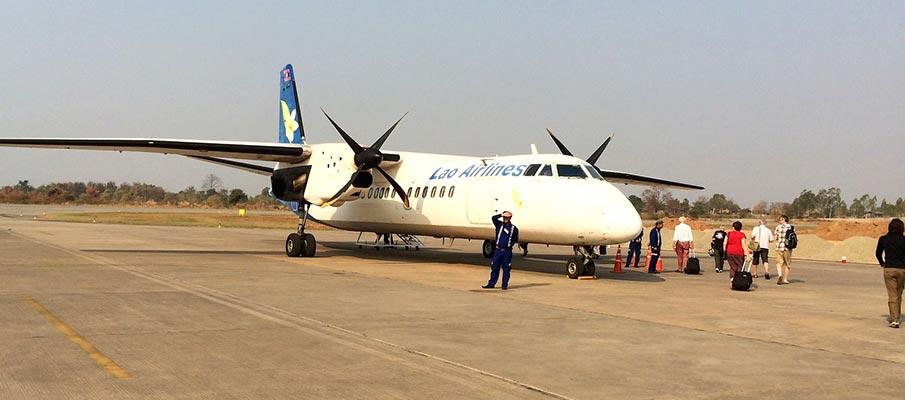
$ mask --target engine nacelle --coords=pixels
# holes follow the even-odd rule
[[[271,177],[271,185],[274,196],[278,199],[286,201],[305,201],[304,195],[311,169],[310,165],[301,166],[275,170]]]

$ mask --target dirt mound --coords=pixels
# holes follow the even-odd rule
[[[694,231],[698,231],[702,230],[711,229],[710,225],[708,222],[700,220],[687,219],[685,223],[689,225]],[[664,228],[672,230],[679,224],[678,218],[663,218]]]
[[[834,221],[822,221],[818,222],[816,227],[810,227],[797,230],[802,234],[813,234],[823,239],[830,241],[842,241],[854,237],[859,237],[877,238],[887,233],[888,220],[836,220]]]

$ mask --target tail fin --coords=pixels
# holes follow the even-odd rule
[[[281,70],[280,77],[280,115],[279,142],[284,143],[296,143],[301,144],[305,143],[305,136],[300,113],[298,97],[292,65],[288,64]]]

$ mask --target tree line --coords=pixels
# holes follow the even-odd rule
[[[687,198],[680,201],[674,197],[670,191],[658,188],[650,188],[643,191],[641,196],[632,195],[628,198],[643,217],[652,218],[672,217],[687,215],[694,218],[705,217],[748,217],[768,215],[775,217],[786,215],[796,218],[855,218],[905,216],[905,200],[901,196],[893,202],[882,199],[879,203],[876,195],[865,194],[847,203],[843,200],[840,188],[819,189],[816,193],[806,188],[791,202],[771,202],[761,201],[749,208],[742,208],[736,202],[722,194],[717,193],[708,198],[702,196],[690,203]]]
[[[51,183],[34,187],[26,180],[21,180],[15,185],[0,188],[0,203],[27,204],[117,204],[142,205],[168,205],[172,206],[220,208],[232,206],[257,207],[267,208],[282,206],[269,194],[270,188],[264,187],[259,194],[249,196],[241,189],[226,189],[217,175],[207,175],[200,189],[190,186],[177,192],[169,192],[159,186],[139,182],[118,184],[114,182],[71,182]]]
[[[199,190],[192,185],[178,192],[169,192],[158,186],[139,182],[117,184],[113,182],[72,182],[52,183],[35,187],[26,180],[21,180],[15,185],[0,188],[0,203],[37,204],[113,204],[160,205],[219,208],[235,206],[254,207],[279,207],[280,203],[269,194],[270,188],[264,187],[259,194],[249,196],[241,189],[226,189],[218,176],[211,174],[205,177]],[[644,218],[678,217],[685,214],[694,218],[707,217],[748,217],[764,215],[777,216],[785,214],[797,218],[889,217],[905,215],[905,199],[899,197],[894,203],[883,199],[878,202],[877,196],[865,194],[847,203],[843,200],[840,188],[819,189],[816,193],[808,189],[804,190],[791,202],[769,202],[761,201],[749,208],[742,208],[733,199],[718,193],[708,198],[702,196],[691,202],[686,198],[680,201],[670,191],[659,188],[650,188],[643,191],[641,196],[629,195],[629,200]]]

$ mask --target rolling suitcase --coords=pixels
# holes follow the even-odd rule
[[[734,277],[731,282],[732,290],[743,291],[748,291],[751,287],[753,280],[751,272],[750,274],[751,265],[751,261],[746,260],[744,263],[741,271],[736,272]]]
[[[691,249],[691,254],[687,261],[685,272],[687,274],[701,274],[700,261],[695,254],[694,249]]]

